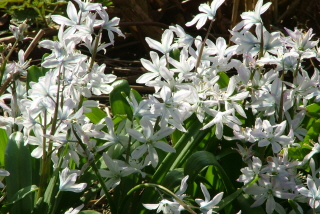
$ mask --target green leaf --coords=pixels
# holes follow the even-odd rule
[[[225,207],[233,202],[243,191],[242,189],[240,189],[236,190],[236,191],[225,198],[224,198],[219,202],[218,207],[220,207],[214,210],[218,211],[222,210]]]
[[[8,137],[6,131],[4,129],[0,128],[0,167],[4,167],[5,165],[4,161],[5,157],[5,151],[8,141]]]
[[[52,208],[55,198],[54,196],[57,194],[58,190],[57,180],[59,171],[57,167],[54,172],[45,191],[44,196],[39,199],[36,205],[34,210],[33,210],[32,214],[36,214],[49,213]]]
[[[141,95],[140,96],[139,92],[134,89],[131,89],[131,91],[134,95],[134,96],[138,103],[140,103],[143,99]]]
[[[39,189],[38,188],[36,185],[30,185],[32,186],[28,186],[21,189],[13,196],[13,201],[9,201],[9,204],[13,204],[19,201],[24,198],[31,193]]]
[[[314,142],[317,142],[318,141],[318,137],[320,134],[320,119],[318,119],[318,121],[317,119],[309,129],[307,133],[307,134],[304,139],[304,143],[310,144],[309,143],[310,140]]]
[[[242,212],[242,213],[249,214],[266,214],[263,207],[261,206],[255,207],[251,207],[251,203],[252,205],[254,201],[249,195],[245,194],[240,194],[236,201],[239,208]]]
[[[38,82],[38,81],[40,77],[45,75],[45,74],[44,70],[43,70],[38,67],[34,65],[30,66],[30,67],[27,72],[27,88],[30,89],[30,82]]]
[[[320,118],[320,103],[314,103],[310,105],[309,105],[306,107],[308,115],[309,115],[316,118]]]
[[[225,172],[223,168],[216,159],[214,155],[212,153],[205,151],[200,151],[191,155],[186,164],[184,169],[184,173],[185,175],[189,175],[188,183],[192,183],[196,178],[200,172],[201,171],[206,167],[211,165],[215,167],[217,171],[219,176],[223,182],[225,187],[226,192],[230,193],[234,191],[234,188],[228,176]]]
[[[179,168],[171,171],[165,176],[161,183],[161,185],[167,188],[172,190],[174,188],[180,185],[183,178],[184,177],[183,168]]]
[[[109,96],[110,102],[111,110],[114,116],[121,115],[127,115],[127,117],[131,120],[132,120],[132,116],[133,114],[130,106],[126,99],[122,96],[122,93],[125,93],[128,97],[130,93],[130,87],[127,81],[122,79],[123,80],[118,80],[114,82],[111,86],[114,88],[110,94],[110,98]]]
[[[292,147],[288,149],[288,153],[289,157],[293,160],[298,160],[302,161],[306,155],[310,152],[310,149],[305,148],[301,147]]]
[[[169,56],[177,61],[180,61],[180,49],[176,48],[174,49],[173,50],[169,52]]]
[[[97,107],[90,107],[91,111],[91,112],[84,113],[90,120],[92,123],[96,124],[102,120],[100,119],[102,119],[107,116],[107,114],[99,108]]]
[[[31,155],[29,149],[29,147],[24,145],[24,140],[22,132],[15,132],[10,135],[7,147],[5,153],[5,169],[10,172],[10,176],[6,179],[7,189],[7,197],[9,202],[13,202],[16,198],[16,193],[20,190],[27,187],[32,185],[32,172]],[[17,214],[30,213],[33,207],[33,194],[29,194],[21,200],[14,204],[10,212]]]
[[[216,82],[219,84],[220,88],[224,88],[228,87],[229,82],[229,78],[226,73],[222,72],[218,72],[218,74],[220,77],[218,81]]]

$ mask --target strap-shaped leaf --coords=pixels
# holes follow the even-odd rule
[[[31,66],[30,66],[27,72],[27,89],[31,88],[30,87],[30,82],[38,82],[38,81],[40,77],[45,75],[46,71],[45,70],[38,67],[34,65],[33,65]]]
[[[127,81],[122,79],[123,80],[118,80],[113,83],[112,85],[113,89],[111,93],[109,98],[110,102],[111,110],[114,116],[119,115],[127,115],[127,116],[131,121],[132,117],[132,111],[130,106],[125,97],[123,97],[122,93],[125,93],[128,97],[130,93],[130,87]]]
[[[308,130],[307,134],[304,139],[304,143],[308,144],[309,142],[309,140],[311,140],[315,142],[319,141],[318,140],[318,136],[320,135],[320,119],[317,119]]]
[[[191,155],[186,164],[184,170],[185,175],[189,175],[188,183],[192,183],[201,171],[206,167],[211,165],[215,167],[219,177],[220,177],[224,184],[225,189],[227,193],[230,193],[234,191],[234,188],[232,183],[223,168],[216,159],[214,155],[212,153],[205,151],[200,151]]]
[[[309,115],[316,118],[320,118],[320,103],[314,103],[312,104],[307,106],[306,108],[308,112],[308,116]]]
[[[243,191],[242,189],[239,189],[237,190],[233,193],[228,196],[220,201],[218,205],[218,207],[219,208],[215,209],[215,211],[219,211],[223,209],[225,207],[233,202]]]
[[[5,130],[0,128],[0,166],[4,166],[5,165],[4,160],[6,147],[8,142],[8,138],[7,134]]]
[[[263,206],[253,207],[251,207],[254,201],[249,195],[245,194],[240,194],[237,198],[236,203],[237,201],[237,205],[242,212],[242,213],[249,214],[266,214],[266,212],[264,210]]]
[[[92,112],[88,112],[84,114],[89,118],[92,123],[97,124],[102,119],[107,116],[107,114],[99,108],[97,107],[90,107],[91,111]]]
[[[9,204],[13,204],[19,201],[24,198],[31,193],[39,189],[38,188],[36,185],[30,185],[32,186],[28,186],[23,188],[16,193],[13,197],[13,201],[9,202]]]
[[[19,132],[15,132],[10,135],[7,147],[5,153],[5,169],[10,172],[10,176],[8,176],[6,180],[7,188],[7,197],[9,202],[12,202],[16,200],[16,193],[20,190],[27,187],[32,185],[32,174],[31,155],[29,149],[29,147],[24,145],[23,133]],[[22,214],[27,213],[31,213],[33,206],[33,194],[29,194],[16,203],[15,203],[11,210],[12,213]]]
[[[220,87],[220,88],[224,88],[228,87],[229,82],[229,78],[227,74],[223,72],[218,72],[219,77],[220,77],[218,81],[217,82]]]
[[[167,188],[172,190],[174,188],[180,185],[183,178],[184,176],[182,167],[177,169],[173,170],[168,173],[163,180],[162,179],[161,185]]]

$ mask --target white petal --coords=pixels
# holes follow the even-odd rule
[[[160,141],[156,142],[152,145],[155,145],[153,146],[160,149],[166,152],[176,152],[176,150],[168,144],[164,142]]]
[[[157,209],[159,205],[160,204],[143,204],[143,205],[146,209],[153,210]]]

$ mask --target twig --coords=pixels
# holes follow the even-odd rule
[[[30,44],[25,52],[24,56],[24,60],[26,60],[30,54],[37,44],[40,39],[42,38],[45,33],[45,32],[42,28],[36,35],[33,40]]]

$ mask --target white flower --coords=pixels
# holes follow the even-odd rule
[[[69,18],[69,19],[63,16],[59,15],[52,15],[51,17],[53,21],[60,25],[73,26],[80,24],[81,22],[79,18],[79,14],[77,12],[76,8],[72,2],[70,1],[69,0],[67,7],[67,14]]]
[[[200,209],[203,214],[209,214],[213,212],[217,213],[211,209],[216,208],[218,207],[216,205],[220,202],[222,198],[224,193],[222,192],[218,193],[211,201],[210,199],[210,195],[206,187],[206,186],[201,183],[200,186],[205,198],[205,200],[201,199],[195,199],[196,203],[197,203],[200,205]]]
[[[285,130],[286,125],[286,121],[284,121],[278,125],[272,126],[268,120],[264,120],[262,125],[264,131],[258,130],[254,130],[250,133],[254,136],[260,138],[258,145],[260,147],[268,146],[270,144],[272,145],[272,149],[274,153],[278,153],[282,148],[282,146],[286,146],[292,142],[292,140],[289,136],[282,135]],[[276,128],[275,132],[274,128]]]
[[[295,195],[291,193],[287,193],[277,189],[273,187],[271,183],[269,181],[261,180],[260,178],[259,182],[259,186],[257,185],[253,185],[243,190],[247,193],[253,195],[256,201],[250,206],[252,207],[256,207],[262,205],[266,200],[266,210],[267,214],[271,214],[275,210],[279,213],[285,213],[284,209],[280,204],[275,201],[274,197],[285,199],[295,198]]]
[[[84,206],[84,204],[81,205],[75,208],[70,208],[67,212],[66,210],[65,214],[76,214],[80,212],[80,211]]]
[[[157,50],[164,54],[166,54],[170,52],[176,46],[172,45],[173,39],[174,36],[172,31],[168,29],[167,29],[162,33],[161,43],[148,37],[145,38],[146,41],[150,47],[151,48],[155,50]]]
[[[193,20],[185,24],[189,27],[197,23],[196,28],[199,29],[206,23],[207,19],[208,19],[214,22],[217,9],[223,4],[225,0],[213,0],[210,7],[208,4],[201,4],[198,9],[199,9],[200,12],[204,12],[195,16]]]
[[[125,36],[121,31],[118,26],[120,21],[120,18],[116,17],[114,17],[110,20],[109,21],[109,16],[107,12],[106,12],[104,8],[100,8],[102,9],[97,11],[100,16],[103,20],[103,22],[101,26],[103,29],[107,30],[109,39],[112,44],[114,43],[114,37],[113,32],[114,32],[121,36],[125,38]]]
[[[255,8],[255,10],[250,12],[244,12],[241,14],[241,18],[244,19],[233,28],[233,31],[237,31],[242,28],[244,29],[240,32],[241,34],[247,31],[251,28],[252,25],[256,24],[261,24],[262,22],[261,16],[260,15],[262,14],[270,7],[271,3],[272,2],[269,2],[263,5],[263,0],[259,0],[256,5]]]
[[[79,5],[79,9],[83,12],[87,12],[93,10],[100,10],[101,6],[101,4],[99,3],[90,3],[90,1],[88,0],[80,1],[82,0],[73,0]]]
[[[317,208],[320,204],[320,186],[317,187],[314,181],[310,175],[308,175],[307,179],[307,183],[308,189],[305,187],[299,188],[298,191],[303,195],[309,198],[309,204],[313,209]]]
[[[139,77],[136,81],[138,83],[142,84],[146,83],[151,80],[155,78],[160,76],[160,67],[166,65],[166,61],[165,56],[162,56],[160,59],[159,56],[156,52],[152,51],[150,51],[150,55],[152,62],[148,60],[142,58],[140,61],[144,68],[151,72],[149,72],[145,73]]]
[[[135,172],[138,172],[137,169],[130,167],[129,165],[122,161],[118,160],[112,160],[108,154],[107,153],[103,153],[103,159],[105,163],[109,170],[99,169],[99,173],[100,173],[102,177],[106,177],[109,178],[107,182],[106,183],[107,188],[113,188],[120,184],[121,180],[121,178],[129,175]]]
[[[261,167],[262,165],[261,161],[258,157],[252,156],[252,160],[253,160],[251,164],[247,167],[243,168],[240,170],[243,174],[236,180],[239,182],[243,182],[244,184],[245,185],[252,181],[254,178],[260,174]]]
[[[174,128],[168,127],[161,127],[161,128],[158,132],[154,133],[154,128],[150,121],[150,119],[146,117],[144,117],[140,120],[140,124],[143,130],[143,134],[133,129],[127,129],[127,132],[135,139],[143,143],[143,145],[137,147],[132,153],[132,158],[137,159],[147,152],[151,161],[152,167],[156,167],[158,163],[158,156],[157,152],[155,148],[161,149],[162,150],[166,152],[175,152],[175,149],[168,144],[159,140],[171,134],[174,130]]]
[[[177,27],[171,26],[169,26],[169,29],[176,33],[176,35],[180,38],[176,41],[178,42],[178,46],[181,47],[186,47],[184,46],[188,47],[191,46],[194,40],[195,39],[191,36],[185,33],[184,29],[181,26],[177,25],[175,26]]]
[[[24,22],[17,27],[13,25],[11,25],[10,24],[9,29],[13,34],[16,39],[16,40],[20,41],[24,38],[24,34],[23,36],[25,30],[29,27],[28,26],[26,23],[26,21]]]
[[[183,109],[181,112],[181,108],[183,108],[183,103],[182,101],[187,98],[188,95],[189,97],[190,92],[186,90],[180,90],[174,93],[172,91],[169,87],[165,86],[163,86],[161,91],[160,93],[160,97],[163,101],[163,103],[159,103],[155,104],[156,113],[161,113],[162,117],[162,122],[167,121],[172,118],[171,122],[175,127],[181,131],[186,132],[186,130],[182,127],[183,117]]]
[[[9,176],[11,174],[9,172],[3,169],[0,169],[0,188],[4,188],[4,184],[1,182],[5,176]]]
[[[183,206],[178,203],[174,198],[173,201],[170,201],[166,199],[162,199],[158,204],[143,204],[143,205],[146,209],[153,210],[157,209],[157,213],[163,211],[164,214],[180,214],[180,210],[184,210]],[[187,183],[186,182],[189,177],[188,175],[184,177],[181,182],[180,189],[174,194],[177,196],[182,200],[185,196],[185,194],[182,194],[186,191],[187,187]]]
[[[307,58],[315,57],[315,53],[311,51],[307,51],[308,50],[309,50],[317,45],[318,41],[310,41],[314,34],[312,34],[312,28],[310,28],[307,32],[307,33],[300,32],[296,27],[294,31],[288,30],[290,29],[285,28],[285,29],[291,38],[292,38],[293,42],[289,41],[289,46],[293,47],[295,51],[299,53],[299,54],[303,54]],[[307,52],[306,51],[309,53],[304,53],[302,52]]]
[[[104,144],[103,144],[101,148],[105,148],[119,143],[120,144],[121,144],[124,148],[128,141],[128,137],[126,136],[120,135],[121,128],[120,130],[118,127],[117,133],[115,133],[114,126],[114,124],[111,118],[107,117],[104,118],[104,119],[108,128],[108,133],[102,133],[104,134],[102,138],[101,136],[100,139],[106,140],[109,141]]]
[[[242,123],[238,118],[230,114],[234,114],[234,109],[230,109],[223,112],[217,111],[212,109],[208,109],[207,113],[215,117],[200,130],[202,130],[210,127],[214,125],[215,124],[216,125],[216,129],[215,133],[217,138],[220,139],[222,138],[223,134],[223,126],[226,125],[233,129],[233,130],[240,131],[239,125],[243,124]]]
[[[179,207],[179,203],[170,201],[166,199],[162,199],[158,204],[143,204],[143,205],[146,209],[153,210],[157,209],[156,213],[157,212],[158,213],[162,211],[165,214],[180,214]]]
[[[78,174],[75,172],[70,171],[68,167],[66,167],[60,174],[59,176],[60,180],[59,190],[62,191],[70,191],[78,193],[83,191],[86,187],[87,185],[88,184],[84,183],[75,184]]]
[[[312,156],[318,153],[320,153],[320,143],[313,143],[312,141],[313,147],[312,145],[312,149],[304,158],[303,163],[306,163],[311,157],[312,159]],[[318,137],[318,142],[320,142],[320,134]]]

